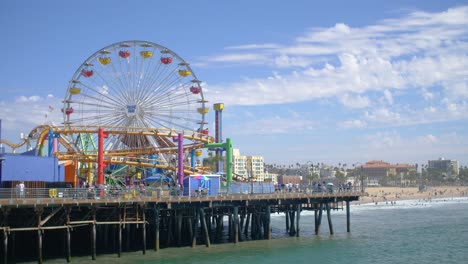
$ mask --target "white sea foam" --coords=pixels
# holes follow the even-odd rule
[[[378,209],[376,210],[386,209],[390,210],[395,209],[412,209],[433,207],[449,205],[450,204],[468,204],[468,197],[450,197],[446,198],[419,199],[400,200],[396,201],[392,205],[390,201],[388,202],[368,203],[352,205],[351,210],[355,212],[361,210],[373,210]]]

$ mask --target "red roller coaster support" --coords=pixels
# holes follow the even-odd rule
[[[98,180],[97,184],[101,186],[104,182],[104,178],[103,171],[106,165],[107,165],[104,161],[104,138],[108,138],[108,133],[106,132],[101,128],[99,128],[98,131]]]

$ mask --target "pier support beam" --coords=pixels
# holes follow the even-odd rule
[[[143,206],[141,207],[142,213],[142,218],[143,222],[142,227],[142,254],[145,255],[146,253],[146,220],[145,207]]]
[[[38,263],[41,264],[43,263],[42,250],[42,230],[38,229],[37,231],[38,237]]]
[[[320,231],[321,222],[322,218],[323,207],[323,203],[320,203],[318,213],[318,217],[316,218],[316,222],[315,231],[316,235],[318,235]]]
[[[38,227],[37,234],[38,246],[37,251],[38,249],[38,263],[41,264],[42,264],[43,260],[42,251],[42,241],[43,243],[42,236],[42,230],[38,228],[42,227],[41,226],[41,221],[42,209],[40,209],[36,211],[36,215]]]
[[[177,223],[176,229],[177,227],[177,245],[179,248],[182,244],[182,221],[183,219],[182,210],[178,210],[175,212],[177,217],[176,221]]]
[[[350,230],[350,203],[348,199],[346,202],[346,215],[347,223],[346,221],[347,225],[347,231],[349,234]]]
[[[194,210],[193,213],[193,225],[192,242],[191,246],[194,247],[196,246],[197,239],[198,227],[198,214],[197,210]]]
[[[118,219],[119,217],[118,234],[118,255],[119,259],[121,257],[122,249],[122,217],[121,208],[119,208]]]
[[[160,216],[159,209],[155,206],[154,210],[155,212],[155,251],[159,251],[160,247]]]
[[[92,256],[92,260],[96,260],[96,222],[95,224],[96,218],[96,211],[94,207],[93,212],[93,222],[91,225],[91,237],[92,239],[91,244]]]
[[[289,234],[290,236],[294,236],[296,234],[295,221],[295,215],[296,211],[295,210],[291,210],[289,211],[290,219],[290,223]]]
[[[7,252],[8,254],[8,235],[7,230],[4,229],[3,232],[3,244],[4,248],[3,252],[4,250],[3,263],[7,264],[5,263],[7,263],[8,256]]]
[[[296,207],[296,237],[299,237],[300,235],[300,216],[301,208],[301,204],[297,204]]]
[[[332,235],[334,234],[333,229],[333,227],[331,219],[330,207],[330,203],[328,201],[326,204],[327,215],[329,227],[330,233]]]
[[[71,238],[70,227],[66,228],[66,240],[67,254],[66,258],[68,264],[69,263],[71,262]]]
[[[234,206],[233,209],[233,214],[234,236],[233,235],[234,239],[233,238],[234,243],[238,243],[239,241],[239,228],[238,211],[238,206]]]
[[[205,241],[206,245],[206,247],[210,247],[210,242],[209,231],[207,227],[205,216],[203,208],[199,208],[200,220],[203,228]]]
[[[265,227],[266,225],[265,232],[265,238],[269,240],[271,240],[272,236],[271,219],[271,206],[269,205],[267,205],[265,214],[266,222]]]
[[[252,213],[249,213],[247,212],[247,218],[245,224],[244,231],[245,239],[249,238],[248,237],[249,222],[251,221],[251,217]],[[245,210],[247,211],[247,209]]]
[[[71,261],[71,243],[70,224],[70,213],[71,209],[70,208],[66,208],[66,226],[67,224],[66,233],[66,257],[67,263],[70,263]]]

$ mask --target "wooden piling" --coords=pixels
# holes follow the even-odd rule
[[[188,229],[189,235],[190,240],[192,240],[193,236],[193,215],[191,210],[189,210],[188,213],[188,217],[186,219],[186,224]]]
[[[118,234],[118,255],[119,259],[121,257],[122,249],[122,217],[121,208],[119,208],[118,219],[119,217]]]
[[[246,240],[248,236],[249,224],[250,220],[251,222],[251,213],[247,213],[247,218],[245,223],[244,232],[244,233]]]
[[[318,222],[316,229],[316,235],[320,234],[319,233],[322,219],[323,207],[323,203],[320,203],[319,208],[319,209]]]
[[[38,210],[36,213],[37,222],[38,226],[37,232],[38,246],[38,263],[41,264],[42,264],[43,260],[42,251],[42,230],[40,229],[41,223],[41,218],[42,210]]]
[[[4,248],[3,252],[4,250],[3,263],[5,263],[6,264],[8,259],[8,234],[5,228],[3,231],[3,244]]]
[[[182,218],[183,220],[182,210],[178,210],[176,211],[177,219],[177,245],[179,248],[182,244]]]
[[[346,221],[347,225],[347,231],[349,234],[350,230],[350,203],[348,199],[346,202],[346,215],[347,223]]]
[[[290,217],[290,227],[289,234],[290,236],[294,236],[296,234],[295,221],[295,210],[291,210],[289,211]]]
[[[329,227],[330,233],[332,235],[334,234],[333,229],[333,227],[331,219],[330,207],[330,203],[328,201],[326,204],[327,215]]]
[[[233,241],[233,233],[232,216],[232,212],[233,211],[229,210],[228,215],[228,235],[229,241]]]
[[[233,216],[234,234],[234,243],[238,243],[239,241],[239,233],[238,216],[238,206],[234,206],[233,209]]]
[[[91,228],[92,244],[92,260],[96,260],[96,223],[95,225],[96,217],[96,211],[94,207],[93,212],[93,221],[95,221],[91,224]]]
[[[142,254],[145,255],[146,253],[146,221],[145,206],[141,207],[142,211],[142,218],[143,222],[142,227]]]
[[[286,232],[289,232],[290,225],[289,222],[289,205],[286,205],[285,214],[286,228]]]
[[[240,218],[240,222],[239,226],[240,224],[239,232],[240,234],[243,233],[244,224],[245,220],[245,210],[242,210],[242,212]]]
[[[194,210],[193,215],[193,227],[192,242],[191,246],[194,247],[196,246],[197,237],[198,225],[198,214],[197,210]]]
[[[301,204],[297,204],[296,207],[296,237],[299,237],[300,235],[300,216],[301,208]]]
[[[70,213],[71,209],[69,208],[67,208],[65,209],[66,213],[66,222],[65,224],[67,225],[66,232],[66,257],[67,263],[70,263],[71,261],[71,243],[70,224]]]
[[[160,247],[160,215],[159,210],[155,205],[154,209],[155,213],[155,251],[159,251]]]
[[[251,208],[253,209],[251,219],[251,229],[250,231],[251,235],[251,239],[257,239],[257,215],[256,208]]]
[[[210,247],[210,242],[209,231],[207,227],[205,216],[203,208],[199,208],[200,218],[200,219],[204,233],[205,243],[206,243],[206,247]]]
[[[272,206],[268,205],[266,207],[265,217],[266,215],[266,227],[265,238],[269,240],[271,240],[272,236],[271,216],[271,207]]]

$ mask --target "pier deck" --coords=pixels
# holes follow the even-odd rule
[[[266,194],[225,194],[198,197],[169,195],[169,193],[153,192],[138,193],[134,191],[116,196],[105,195],[101,192],[93,192],[101,195],[80,196],[70,190],[62,190],[60,196],[54,191],[41,192],[52,195],[38,195],[22,197],[7,197],[3,194],[0,199],[0,235],[3,239],[3,263],[10,261],[37,259],[40,264],[44,258],[64,257],[70,262],[72,255],[90,255],[95,261],[97,254],[108,254],[117,253],[120,257],[122,252],[142,250],[143,255],[149,247],[157,251],[163,247],[195,246],[200,243],[209,247],[212,243],[236,242],[247,240],[271,239],[271,229],[270,214],[284,212],[287,233],[292,236],[300,236],[300,211],[315,211],[315,233],[319,234],[323,210],[327,213],[330,234],[334,234],[330,211],[347,209],[347,231],[350,232],[350,202],[357,200],[366,193],[353,191],[329,193],[323,192],[278,192]]]

